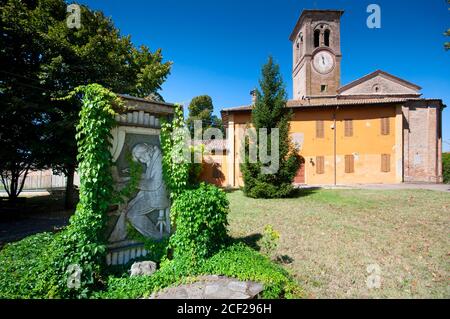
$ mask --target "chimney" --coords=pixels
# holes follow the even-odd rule
[[[250,94],[252,98],[252,106],[255,106],[257,101],[256,89],[255,89],[251,91]]]

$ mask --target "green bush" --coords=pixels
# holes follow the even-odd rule
[[[278,246],[278,244],[280,237],[280,233],[275,230],[274,229],[272,225],[266,225],[264,229],[263,236],[261,240],[261,252],[263,253],[270,258],[273,258],[276,250]]]
[[[96,289],[101,281],[101,275],[104,269],[106,250],[105,228],[108,208],[112,203],[114,197],[113,180],[111,172],[112,162],[112,156],[110,152],[111,142],[111,130],[116,124],[114,107],[121,107],[121,102],[115,94],[97,84],[92,84],[75,89],[75,93],[81,95],[82,105],[79,122],[77,126],[78,168],[80,176],[80,198],[75,214],[71,217],[69,226],[59,235],[59,240],[54,242],[54,249],[62,253],[55,259],[54,267],[58,274],[58,285],[61,297],[87,297],[91,291]],[[68,286],[68,276],[71,275],[68,271],[73,265],[82,269],[79,287],[72,288]]]
[[[208,274],[221,275],[239,279],[244,281],[249,280],[259,282],[264,285],[263,298],[271,299],[284,298],[301,298],[304,294],[298,285],[287,272],[280,266],[272,262],[269,258],[262,255],[244,244],[235,244],[221,251],[208,260],[202,267],[200,271],[201,274]]]
[[[444,153],[443,156],[443,173],[444,183],[446,183],[450,184],[450,153]]]
[[[195,269],[187,269],[181,264],[181,260],[176,260],[166,261],[158,271],[153,276],[129,277],[129,276],[118,278],[110,277],[107,290],[96,294],[95,298],[120,299],[135,299],[149,296],[153,293],[167,287],[183,283],[189,283],[195,281],[197,276],[208,275],[221,275],[226,276],[244,281],[250,280],[262,283],[264,286],[262,297],[270,299],[279,298],[300,298],[304,296],[303,291],[287,272],[280,266],[270,261],[267,257],[263,256],[249,247],[242,244],[236,244],[222,250],[210,258],[205,260],[201,266]]]
[[[53,267],[54,253],[51,248],[56,236],[49,233],[41,233],[41,234],[30,236],[16,243],[7,244],[0,252],[0,299],[11,299],[50,298],[55,296],[58,289],[55,285],[56,281],[55,275],[52,271]]]
[[[246,196],[251,198],[260,199],[288,198],[295,194],[295,190],[294,186],[290,183],[284,183],[277,186],[271,183],[255,179],[248,178],[243,190]]]
[[[225,192],[212,185],[202,183],[198,189],[185,191],[174,202],[171,209],[172,217],[175,221],[176,229],[175,233],[170,240],[170,246],[173,250],[175,259],[182,258],[187,262],[187,266],[193,266],[222,248],[227,238],[227,216],[229,208],[229,203],[227,198]]]
[[[191,153],[186,145],[186,134],[189,134],[184,121],[183,108],[178,105],[175,109],[174,117],[172,121],[163,121],[161,128],[161,144],[163,156],[162,164],[164,181],[170,193],[171,200],[174,200],[185,190],[189,187],[189,183],[191,164],[187,159]]]

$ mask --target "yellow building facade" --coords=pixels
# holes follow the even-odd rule
[[[304,10],[296,24],[290,37],[293,53],[292,77],[294,98],[287,102],[286,108],[292,111],[293,116],[290,122],[290,137],[299,149],[299,154],[304,162],[293,182],[297,184],[318,185],[349,185],[353,184],[419,182],[442,183],[442,112],[445,106],[440,99],[422,99],[419,86],[381,70],[376,71],[341,87],[340,83],[341,61],[342,56],[340,42],[340,20],[344,11],[330,10]],[[220,174],[205,170],[204,180],[221,174],[222,179],[214,179],[214,183],[221,186],[236,187],[244,186],[240,169],[242,146],[246,129],[251,126],[251,114],[256,101],[253,94],[252,104],[222,110],[222,118],[227,131],[227,138],[221,150],[224,154],[215,157]]]

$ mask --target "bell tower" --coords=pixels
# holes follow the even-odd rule
[[[293,90],[294,100],[299,100],[307,98],[323,98],[335,96],[340,85],[340,65],[342,57],[340,43],[340,19],[344,12],[339,10],[304,10],[301,15],[290,37],[293,47]]]

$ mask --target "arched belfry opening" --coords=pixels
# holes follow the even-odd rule
[[[320,35],[321,33],[319,29],[316,29],[314,32],[314,47],[316,48],[320,46]]]
[[[326,31],[325,29],[324,36],[324,45],[328,47],[330,46],[330,36],[331,32],[328,28]]]

